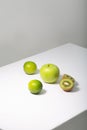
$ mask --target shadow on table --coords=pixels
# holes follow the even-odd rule
[[[76,80],[75,85],[72,91],[70,92],[77,92],[81,89],[77,86],[79,86],[79,84]]]
[[[46,94],[46,90],[44,89],[42,89],[41,93],[38,95],[42,95]]]
[[[51,130],[87,130],[87,111],[85,111],[80,114],[71,119],[58,127],[57,127]]]

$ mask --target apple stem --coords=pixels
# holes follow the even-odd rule
[[[48,68],[50,66],[48,63]]]

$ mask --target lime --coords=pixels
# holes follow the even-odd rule
[[[33,80],[31,80],[28,84],[28,88],[32,94],[39,94],[41,92],[42,88],[42,84],[39,80],[35,79]]]
[[[23,68],[25,72],[25,73],[30,74],[34,74],[36,72],[37,68],[37,66],[35,62],[31,61],[27,61],[26,63],[25,61]]]

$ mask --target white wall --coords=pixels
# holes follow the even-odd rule
[[[87,19],[86,15],[87,9],[87,0],[0,0],[0,66],[10,63],[28,56],[33,55],[40,52],[60,45],[69,42],[73,42],[82,46],[87,47]]]

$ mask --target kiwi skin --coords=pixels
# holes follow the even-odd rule
[[[66,74],[65,73],[60,81],[60,86],[64,91],[69,92],[73,89],[75,83],[75,79],[71,76]]]
[[[73,82],[74,83],[75,83],[75,79],[71,76],[67,74],[64,74],[62,78],[63,79],[67,79],[67,78],[72,80]]]

